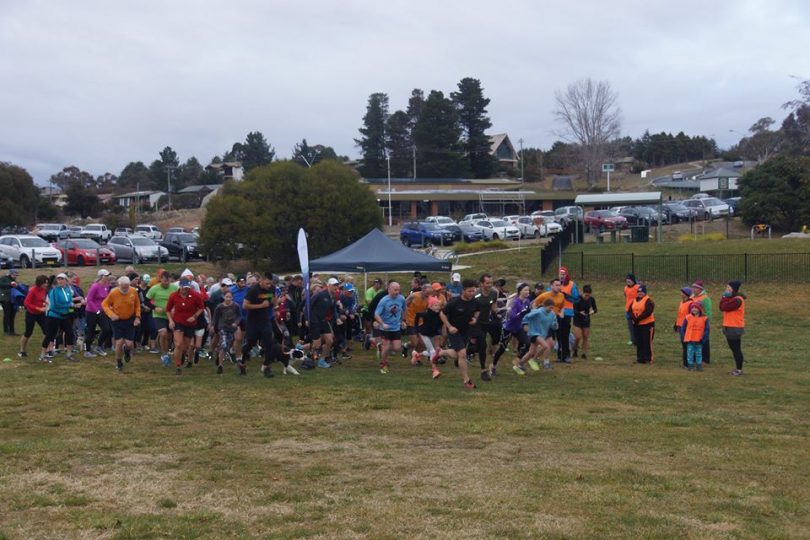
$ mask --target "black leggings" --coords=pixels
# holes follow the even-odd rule
[[[47,323],[46,325],[47,331],[42,343],[42,348],[44,349],[48,348],[49,344],[56,338],[57,333],[61,330],[64,335],[65,346],[69,347],[73,345],[73,327],[72,320],[67,317],[64,318],[46,317]]]
[[[726,337],[728,345],[732,352],[737,370],[743,370],[743,362],[744,360],[741,345],[741,338],[734,338]]]
[[[568,316],[564,316],[557,319],[558,323],[557,339],[558,343],[558,360],[564,360],[570,357],[570,341],[571,323],[572,317]]]
[[[467,353],[468,357],[472,353],[477,353],[479,361],[482,370],[486,370],[487,348],[487,333],[486,328],[476,327],[471,329],[469,336],[470,340],[467,347]]]
[[[14,319],[16,314],[16,310],[14,304],[10,301],[2,301],[3,317],[3,329],[5,333],[9,334],[14,333]]]
[[[35,325],[38,325],[42,331],[43,335],[47,334],[46,317],[44,313],[33,314],[27,311],[25,312],[25,329],[24,336],[29,339],[33,333]]]
[[[101,347],[111,347],[111,326],[108,317],[102,313],[94,313],[87,311],[86,316],[85,347],[89,352],[97,335],[96,328],[97,324],[101,330],[98,336],[98,345]]]
[[[518,332],[514,333],[503,328],[498,348],[493,356],[493,366],[496,366],[500,358],[509,346],[512,336],[516,338],[518,342],[517,354],[521,358],[528,350],[530,346],[528,337],[524,330],[521,328]]]

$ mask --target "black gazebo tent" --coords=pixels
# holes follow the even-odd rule
[[[441,260],[425,254],[414,251],[389,238],[378,229],[374,229],[366,235],[352,244],[336,252],[310,262],[310,271],[317,272],[331,271],[340,272],[382,272],[421,271],[451,271],[452,265],[451,261]]]

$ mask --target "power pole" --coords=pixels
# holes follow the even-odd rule
[[[167,186],[168,206],[169,211],[172,209],[171,198],[171,170],[177,167],[169,165],[165,165],[166,170],[167,174]]]
[[[413,179],[416,180],[416,149],[415,145],[412,145],[413,166]]]
[[[525,158],[523,150],[523,145],[524,139],[520,137],[519,141],[520,149],[520,153],[521,175],[521,182],[525,184],[524,168],[524,164]]]

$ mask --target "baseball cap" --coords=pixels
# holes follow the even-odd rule
[[[229,278],[225,277],[221,282],[222,285],[229,286],[233,285],[233,281]]]
[[[352,283],[345,283],[343,286],[344,289],[348,291],[354,291],[354,287]]]
[[[179,285],[181,288],[186,287],[191,287],[191,281],[187,279],[184,278],[179,280]]]
[[[56,276],[57,279],[68,279],[66,274],[65,273],[61,273]]]
[[[433,282],[431,286],[432,290],[437,292],[440,291],[441,291],[442,287],[440,283],[436,282]]]
[[[461,277],[460,273],[456,273],[452,274],[452,281],[456,282],[457,281],[461,281]]]
[[[328,285],[338,285],[339,283],[339,281],[335,278],[329,278],[327,282]]]
[[[104,269],[99,269],[97,273],[97,276],[100,277],[105,277],[110,275],[110,273],[108,270]]]

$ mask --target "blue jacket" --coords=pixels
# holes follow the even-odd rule
[[[63,287],[55,286],[47,292],[48,306],[47,316],[49,317],[62,319],[66,317],[73,308],[73,292],[70,286]]]
[[[236,285],[231,286],[231,290],[233,294],[233,301],[241,307],[243,303],[245,296],[249,288],[246,286],[241,289]],[[242,310],[242,320],[246,322],[247,316],[247,310]]]
[[[531,311],[524,316],[522,323],[528,326],[528,337],[539,336],[546,337],[551,329],[556,330],[558,326],[556,314],[552,310],[548,310],[544,306]]]

